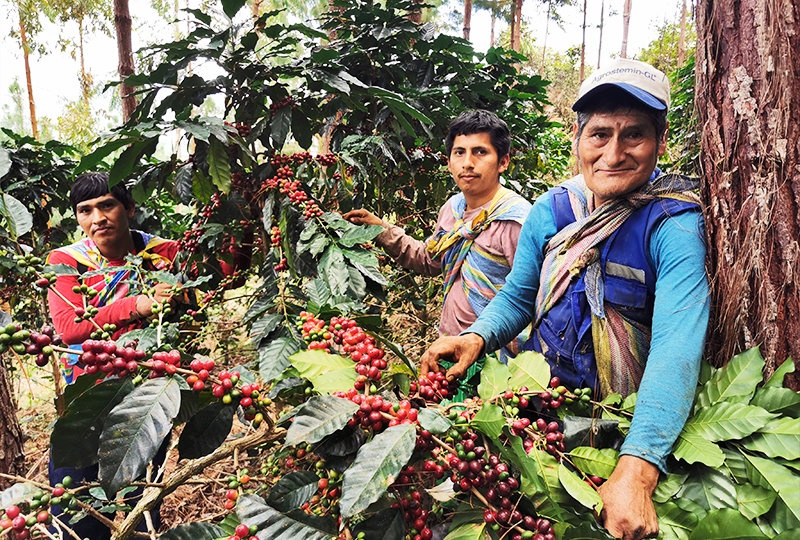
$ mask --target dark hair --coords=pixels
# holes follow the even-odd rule
[[[486,133],[490,135],[491,143],[500,159],[509,153],[511,140],[508,126],[502,119],[492,112],[478,109],[463,112],[449,124],[445,141],[447,156],[450,156],[455,138],[460,135],[469,135],[477,133]]]
[[[581,111],[577,111],[577,138],[579,139],[587,123],[594,114],[611,114],[632,111],[640,112],[647,115],[655,129],[657,143],[661,140],[667,128],[667,110],[661,111],[648,107],[625,91],[616,87],[609,87],[597,94],[593,100],[583,106]]]
[[[116,184],[109,191],[108,184],[109,177],[107,173],[85,173],[78,176],[72,186],[70,194],[70,202],[75,213],[78,204],[84,201],[100,197],[110,193],[116,199],[121,202],[126,209],[132,206],[134,202],[127,188],[121,183]]]

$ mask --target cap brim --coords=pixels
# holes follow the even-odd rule
[[[619,88],[625,91],[648,107],[657,110],[666,110],[666,105],[651,94],[627,83],[616,82],[618,83],[605,83],[594,88],[576,101],[572,107],[572,111],[580,111],[600,92],[610,86]]]

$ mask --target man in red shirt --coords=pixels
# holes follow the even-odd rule
[[[178,252],[179,242],[167,240],[129,228],[129,220],[134,216],[135,204],[127,189],[121,183],[109,188],[107,173],[89,173],[78,176],[71,190],[70,199],[77,221],[87,237],[71,245],[50,252],[47,263],[52,265],[63,264],[76,268],[79,275],[59,275],[55,288],[57,292],[50,291],[48,297],[50,312],[55,327],[65,343],[78,350],[96,329],[92,322],[76,318],[84,306],[84,297],[72,288],[85,284],[92,292],[85,297],[85,302],[99,310],[93,319],[98,325],[113,324],[117,329],[113,334],[114,339],[133,329],[142,327],[146,318],[152,315],[154,305],[173,301],[170,291],[172,287],[163,283],[152,285],[153,293],[151,297],[133,283],[136,273],[125,260],[126,255],[137,255],[143,258],[143,268],[147,270],[167,270]],[[97,479],[98,468],[96,464],[86,468],[54,468],[51,461],[49,473],[50,483],[54,486],[69,475],[75,483]],[[101,540],[111,537],[107,527],[92,517],[86,517],[70,527],[82,538]],[[64,374],[69,385],[85,371],[76,354],[63,358]],[[85,273],[117,266],[126,266],[130,269],[83,277]],[[154,460],[163,463],[168,445],[166,442]],[[160,521],[157,508],[151,513],[157,528]],[[53,508],[54,514],[60,514],[60,508]]]
[[[126,188],[120,183],[108,189],[108,175],[104,173],[87,173],[78,177],[71,190],[70,199],[77,220],[87,237],[71,245],[54,250],[48,257],[47,264],[53,265],[64,264],[77,269],[79,275],[62,275],[48,295],[50,311],[56,330],[66,344],[80,346],[96,329],[91,321],[75,319],[84,306],[84,297],[72,289],[84,284],[94,291],[85,301],[99,310],[92,320],[99,325],[112,324],[117,328],[112,337],[116,339],[126,332],[143,326],[143,320],[151,315],[153,306],[164,301],[172,301],[169,284],[155,283],[153,296],[147,296],[141,288],[130,285],[136,272],[127,270],[82,278],[82,274],[110,267],[131,265],[126,263],[125,258],[128,254],[142,256],[145,270],[160,270],[169,268],[178,251],[178,242],[167,240],[129,228],[129,220],[134,216],[135,204]],[[72,383],[83,371],[77,363],[76,357],[64,364],[67,383]]]

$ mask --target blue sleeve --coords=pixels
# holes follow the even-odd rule
[[[685,212],[664,220],[654,231],[650,240],[650,259],[656,271],[656,285],[651,344],[643,378],[639,388],[632,426],[620,453],[646,459],[665,472],[666,460],[688,416],[694,398],[709,317],[708,283],[705,268],[705,238],[702,217],[698,212]]]
[[[537,199],[522,227],[512,269],[506,279],[506,283],[483,311],[475,323],[462,333],[476,333],[484,339],[486,353],[497,350],[511,341],[532,321],[539,284],[539,278],[544,257],[544,249],[547,243],[556,233],[556,227],[550,204],[550,195],[548,191]]]

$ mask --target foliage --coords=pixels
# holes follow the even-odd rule
[[[695,58],[693,54],[683,66],[676,71],[672,79],[671,105],[668,117],[669,125],[667,158],[669,165],[669,170],[698,177],[701,173],[700,164],[701,134],[695,102]]]
[[[381,227],[356,227],[338,213],[363,204],[405,218],[411,231],[422,236],[453,185],[442,167],[441,142],[449,119],[466,107],[487,107],[509,119],[517,148],[506,181],[526,194],[538,193],[566,162],[568,147],[543,116],[545,82],[538,77],[518,76],[512,65],[521,58],[500,48],[478,55],[463,40],[434,34],[404,17],[413,4],[398,0],[385,6],[353,1],[326,16],[323,33],[303,25],[269,25],[270,13],[247,25],[218,29],[204,12],[192,11],[198,24],[186,39],[151,48],[153,70],[128,79],[140,90],[140,104],[130,120],[76,166],[69,147],[17,137],[0,155],[5,244],[17,254],[0,259],[7,273],[27,285],[27,299],[38,306],[55,279],[75,270],[43,266],[40,255],[49,247],[40,225],[69,214],[65,184],[72,172],[108,168],[112,182],[128,182],[147,219],[181,238],[181,252],[170,270],[143,270],[141,256],[126,260],[143,292],[154,282],[181,284],[185,296],[177,307],[156,303],[149,326],[110,340],[116,328],[97,325],[80,356],[88,371],[60,397],[66,412],[56,423],[51,443],[56,464],[100,464],[99,485],[79,490],[58,486],[59,494],[18,485],[0,495],[6,509],[18,503],[26,513],[55,495],[77,518],[125,491],[138,478],[164,494],[228,455],[247,455],[253,470],[234,469],[226,495],[229,515],[217,525],[181,524],[164,538],[331,538],[352,533],[370,539],[430,538],[433,524],[451,524],[449,540],[507,534],[512,538],[558,533],[560,538],[609,538],[590,514],[602,504],[595,490],[618,462],[615,447],[629,427],[636,398],[598,400],[588,390],[562,388],[541,356],[526,352],[506,365],[487,359],[476,397],[461,403],[429,403],[419,397],[422,384],[444,396],[446,380],[416,380],[414,364],[384,331],[385,298],[392,285],[381,269],[381,254],[371,244]],[[752,538],[774,537],[799,525],[800,503],[796,496],[798,395],[781,387],[786,371],[760,387],[763,361],[757,351],[747,351],[719,371],[705,366],[693,414],[676,444],[667,475],[653,496],[665,538],[705,540],[743,531]],[[246,294],[238,323],[247,331],[250,353],[233,359],[204,340],[207,314],[223,301],[224,291],[248,276],[256,289]],[[0,354],[31,355],[42,367],[68,352],[51,330],[31,333],[13,323],[0,331]],[[175,427],[180,428],[178,470],[155,484],[147,464]],[[158,139],[179,129],[191,158],[156,159]],[[117,538],[128,538],[150,502],[146,497],[119,527]],[[195,114],[210,95],[223,98],[226,119]],[[205,61],[221,68],[209,79],[184,68]],[[243,1],[227,0],[221,5],[229,17],[244,5]],[[93,319],[88,305],[74,305],[77,319]],[[317,142],[325,151],[284,153],[288,146],[312,149]],[[247,275],[225,273],[225,262]],[[97,384],[103,373],[118,377]]]
[[[680,22],[666,22],[656,29],[656,36],[638,55],[637,59],[653,66],[672,77],[682,66],[678,66],[678,50],[680,38]],[[697,39],[697,33],[694,23],[689,20],[686,27],[685,40],[685,51],[684,58],[694,57],[695,46]]]

